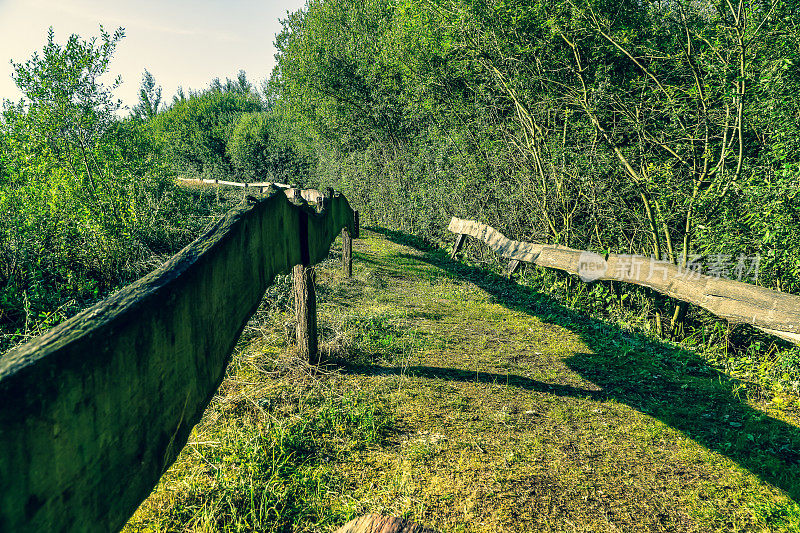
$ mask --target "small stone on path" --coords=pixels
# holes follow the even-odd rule
[[[434,530],[425,528],[419,525],[400,518],[388,517],[372,514],[355,519],[349,522],[334,533],[436,533]]]

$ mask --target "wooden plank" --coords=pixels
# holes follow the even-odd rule
[[[523,263],[522,262],[518,260],[513,259],[509,262],[508,269],[508,278],[511,279],[514,274],[520,269]]]
[[[747,323],[768,333],[800,345],[800,296],[773,290],[737,281],[718,278],[679,268],[674,265],[641,256],[612,254],[604,257],[591,252],[563,247],[523,242],[510,240],[493,228],[474,221],[459,219],[454,217],[447,228],[460,236],[466,234],[481,240],[501,256],[511,259],[557,269],[581,276],[584,281],[605,280],[614,280],[648,287],[668,296],[700,306],[719,317],[734,323]]]
[[[309,189],[288,188],[290,189],[283,189],[288,198],[297,198],[298,196],[308,203],[319,204],[323,202],[324,194],[317,190]]]
[[[253,183],[249,183],[251,187],[267,187],[274,186],[280,189],[285,189],[292,188],[292,185],[274,182],[257,182]]]
[[[179,182],[192,183],[229,186],[238,187],[257,188],[274,186],[280,189],[288,189],[293,187],[290,185],[273,182],[258,182],[248,183],[236,182],[214,179],[216,180],[204,179],[177,178]]]
[[[289,185],[279,183],[265,182],[246,183],[218,180],[192,179],[182,178],[178,178],[179,182],[190,183],[196,183],[223,186],[227,186],[243,188],[245,195],[252,190],[253,191],[274,186],[285,191],[286,195],[291,199],[296,194],[295,191],[299,191],[300,196],[308,203],[317,204],[321,204],[325,196],[324,193],[314,189],[302,189]]]
[[[403,519],[392,517],[388,517],[372,514],[352,520],[333,533],[436,533],[435,530],[425,528],[419,524],[413,523]]]

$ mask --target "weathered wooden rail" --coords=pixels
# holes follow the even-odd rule
[[[447,229],[458,236],[452,256],[457,253],[466,234],[485,243],[500,256],[511,260],[510,269],[514,269],[522,261],[579,275],[587,280],[612,280],[644,286],[674,298],[700,306],[717,316],[733,323],[747,323],[768,333],[800,345],[800,296],[777,291],[741,282],[704,275],[692,270],[680,269],[674,265],[642,256],[609,254],[605,257],[591,252],[563,247],[510,240],[493,228],[477,222],[453,217]]]
[[[301,189],[287,184],[268,182],[254,182],[250,183],[221,180],[178,178],[179,183],[186,185],[192,185],[226,186],[228,187],[241,188],[244,194],[253,194],[262,193],[272,187],[284,190],[288,196],[292,197],[297,194],[295,191],[299,191],[303,199],[311,203],[318,203],[324,194],[316,189]]]
[[[263,187],[266,188],[273,186],[280,189],[289,189],[293,186],[286,184],[271,182],[255,182],[251,183],[241,182],[237,182],[215,179],[213,180],[207,179],[178,178],[178,181],[188,184],[192,183],[195,184],[218,185],[246,188],[258,189]]]
[[[324,260],[334,239],[343,230],[355,235],[354,214],[345,196],[264,185],[262,198],[250,197],[211,229],[155,271],[53,329],[0,358],[0,531],[114,531],[120,529],[176,458],[222,380],[237,339],[275,276],[297,265],[304,267]],[[308,196],[317,199],[315,208],[302,199]]]
[[[296,337],[298,353],[301,357],[314,363],[318,360],[317,323],[315,280],[315,271],[302,264],[298,264],[292,270],[295,311]],[[242,188],[245,194],[250,191],[263,193],[269,186],[274,186],[283,190],[288,197],[297,201],[306,201],[313,204],[320,204],[324,199],[325,195],[320,191],[313,189],[302,189],[284,184],[264,182],[252,183],[244,183],[219,180],[211,180],[178,178],[181,183],[188,184],[210,185],[217,187],[229,186]],[[359,226],[359,213],[354,211],[352,228],[353,234],[346,228],[342,230],[343,249],[342,253],[343,269],[347,277],[352,277],[352,238],[358,238]],[[332,194],[333,190],[329,189],[327,194]]]

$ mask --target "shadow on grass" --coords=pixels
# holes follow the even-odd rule
[[[469,280],[491,295],[497,303],[572,331],[579,335],[593,353],[577,353],[565,361],[570,368],[602,389],[601,393],[515,377],[510,378],[514,385],[559,395],[614,399],[662,421],[709,449],[728,457],[760,478],[783,490],[795,501],[800,501],[800,429],[751,408],[739,394],[741,383],[709,367],[697,354],[662,343],[638,333],[630,333],[566,308],[553,299],[494,273],[452,261],[447,254],[414,237],[382,228],[369,228],[394,242],[415,248],[425,255],[399,254],[399,259],[425,262],[460,278]],[[421,367],[415,374],[457,380],[475,380],[475,372]],[[507,377],[482,375],[482,379],[504,383]]]
[[[351,374],[374,375],[390,375],[416,377],[483,384],[494,384],[553,394],[560,396],[581,398],[602,401],[609,397],[601,390],[583,389],[566,385],[546,383],[525,377],[507,374],[500,374],[459,369],[423,366],[385,367],[362,365],[348,365],[346,361],[337,361],[343,365],[342,372]]]

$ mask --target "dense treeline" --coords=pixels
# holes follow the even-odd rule
[[[284,105],[315,134],[319,176],[348,190],[372,221],[435,238],[441,235],[451,214],[479,219],[519,238],[586,248],[653,255],[683,265],[700,262],[727,270],[733,278],[752,269],[760,256],[758,283],[783,290],[800,292],[800,256],[796,244],[800,229],[800,107],[795,96],[800,88],[800,8],[793,2],[602,2],[582,0],[523,2],[503,0],[372,1],[360,2],[310,1],[306,9],[289,17],[279,38],[280,64],[273,78]]]
[[[367,221],[442,242],[450,216],[478,219],[515,238],[601,251],[637,253],[786,291],[800,293],[800,101],[800,8],[794,1],[655,1],[377,0],[310,0],[305,9],[288,15],[277,38],[278,66],[258,91],[243,74],[188,94],[182,90],[165,106],[155,79],[145,70],[138,104],[127,115],[113,98],[114,87],[96,82],[106,72],[122,31],[87,41],[73,35],[62,48],[51,33],[41,54],[15,66],[15,78],[25,97],[20,103],[4,102],[0,131],[0,285],[3,331],[22,330],[66,301],[86,302],[141,273],[158,254],[169,254],[195,234],[219,206],[174,187],[174,176],[222,177],[334,186],[345,191]],[[730,338],[724,326],[675,302],[640,289],[597,284],[587,288],[557,274],[536,273],[555,292],[587,307],[627,307],[647,327],[664,324],[662,333],[703,342]]]
[[[150,125],[151,132],[175,171],[183,175],[211,178],[234,178],[249,181],[257,180],[302,182],[307,175],[310,157],[300,154],[301,149],[286,121],[275,111],[268,94],[263,96],[249,83],[244,72],[240,72],[236,80],[227,79],[224,84],[215,78],[207,90],[194,92],[187,96],[181,91],[173,100],[172,104],[154,115]]]
[[[519,239],[568,245],[576,248],[648,255],[680,265],[791,292],[800,293],[800,102],[800,5],[790,0],[735,1],[473,0],[369,0],[357,3],[334,0],[311,0],[304,9],[289,16],[278,39],[279,63],[271,81],[281,106],[310,133],[317,160],[316,179],[345,190],[370,221],[440,241],[451,239],[444,231],[451,215],[477,219]],[[663,327],[664,333],[701,342],[726,338],[720,349],[726,353],[730,334],[721,324],[681,304],[640,289],[603,284],[575,287],[561,275],[540,273],[549,285],[565,287],[560,295],[600,308],[628,299],[626,304],[646,327]],[[748,331],[740,340],[748,345],[752,339]],[[796,353],[784,362],[796,365]]]

